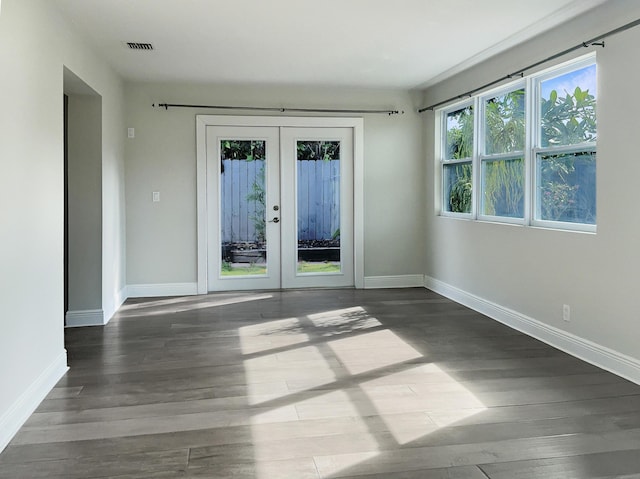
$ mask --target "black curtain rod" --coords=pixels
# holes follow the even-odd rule
[[[447,99],[423,108],[419,109],[417,113],[422,113],[428,110],[432,110],[455,100],[459,100],[471,96],[476,93],[507,80],[517,77],[523,77],[526,71],[563,56],[576,50],[592,46],[605,46],[604,39],[632,28],[640,25],[640,18],[634,21],[581,43],[572,47],[543,59],[505,76],[464,93]]]
[[[169,108],[186,108],[209,109],[232,110],[268,111],[285,113],[283,112],[327,113],[363,114],[384,114],[393,115],[404,114],[404,111],[393,110],[339,109],[324,109],[302,108],[268,107],[242,106],[203,105],[181,104],[160,103],[151,105],[154,107],[163,107],[166,111]]]

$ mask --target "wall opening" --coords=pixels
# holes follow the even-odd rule
[[[65,121],[65,323],[67,327],[105,324],[102,307],[102,97],[71,71],[64,68]]]

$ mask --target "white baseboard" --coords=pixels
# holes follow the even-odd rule
[[[155,284],[136,284],[127,286],[127,297],[131,298],[150,297],[182,296],[193,295],[197,295],[198,293],[197,282],[192,283],[177,283]]]
[[[7,411],[0,416],[0,451],[1,453],[22,426],[56,384],[68,370],[66,349],[65,349],[39,376],[19,397]]]
[[[105,324],[107,324],[126,300],[127,298],[127,287],[125,286],[120,290],[114,293],[111,304],[103,304]]]
[[[603,369],[636,383],[640,385],[640,360],[631,357],[575,335],[546,324],[540,321],[469,293],[443,282],[425,275],[425,287],[433,291],[539,340],[567,353]]]
[[[364,278],[364,289],[370,289],[395,288],[424,287],[424,275],[420,274],[413,274],[411,275],[381,276],[372,276]]]
[[[128,290],[127,286],[124,286],[117,294],[115,305],[115,309],[114,314],[121,307],[128,298],[127,293],[128,293],[127,288]]]
[[[66,314],[65,327],[69,328],[74,327],[97,326],[103,326],[109,321],[105,319],[105,313],[101,310],[91,310],[69,311]]]

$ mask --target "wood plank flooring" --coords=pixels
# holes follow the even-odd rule
[[[0,478],[83,478],[384,479],[543,479],[640,478],[640,387],[556,350],[425,289],[396,290],[342,290],[224,293],[195,297],[129,300],[107,326],[66,330],[70,370],[0,456]]]

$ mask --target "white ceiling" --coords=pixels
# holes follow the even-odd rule
[[[602,0],[249,0],[50,0],[88,41],[95,46],[124,78],[136,81],[150,81],[375,87],[407,89],[428,86],[606,1]],[[150,42],[155,48],[152,52],[130,51],[125,42]],[[559,50],[574,45],[558,45]]]

